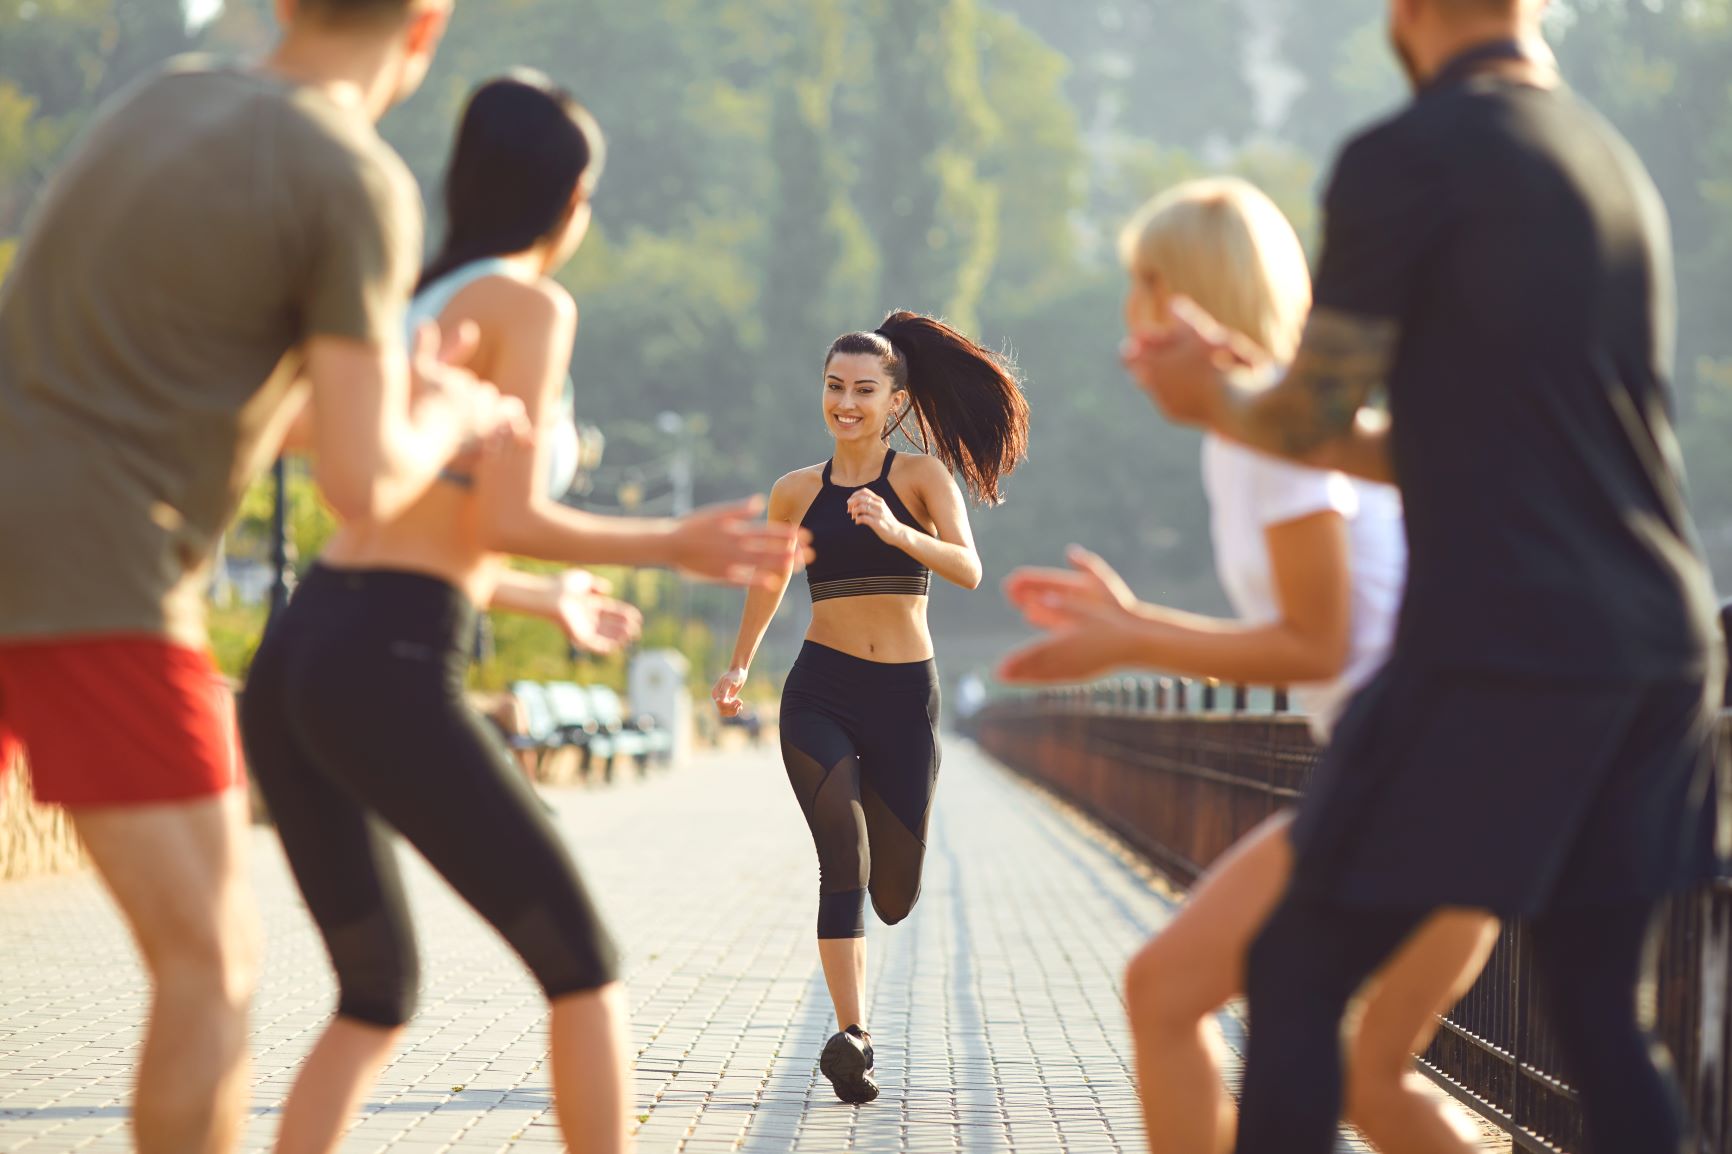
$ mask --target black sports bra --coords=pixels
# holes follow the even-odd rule
[[[896,451],[888,450],[880,477],[864,486],[842,487],[831,482],[833,462],[825,464],[822,487],[802,518],[801,526],[810,532],[816,559],[806,568],[812,602],[841,597],[889,594],[927,596],[930,585],[930,570],[913,557],[881,540],[869,527],[855,524],[847,512],[848,499],[859,489],[870,489],[884,500],[896,519],[923,533],[928,531],[918,523],[888,481]]]

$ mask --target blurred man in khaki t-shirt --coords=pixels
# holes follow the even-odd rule
[[[202,601],[212,555],[243,489],[277,450],[294,411],[311,393],[317,479],[326,498],[345,519],[389,518],[418,497],[462,443],[502,418],[498,394],[424,348],[411,360],[403,346],[404,312],[422,257],[419,197],[412,178],[372,125],[424,75],[449,14],[450,0],[279,0],[285,32],[275,52],[256,70],[181,60],[141,84],[107,111],[68,160],[37,208],[0,301],[0,766],[14,744],[26,748],[38,798],[65,805],[135,934],[152,980],[151,1020],[139,1066],[133,1127],[142,1154],[211,1154],[232,1149],[247,1099],[246,1010],[255,978],[256,927],[241,869],[244,809],[227,700],[206,651]]]

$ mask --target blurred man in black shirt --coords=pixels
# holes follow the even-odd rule
[[[1393,659],[1349,709],[1295,823],[1296,878],[1247,960],[1253,1031],[1238,1148],[1246,1154],[1327,1152],[1339,1107],[1338,1023],[1348,998],[1431,909],[1468,906],[1531,919],[1546,993],[1597,1154],[1679,1151],[1683,1132],[1674,1088],[1652,1062],[1633,998],[1645,939],[1658,901],[1708,875],[1713,859],[1712,733],[1722,693],[1715,599],[1683,498],[1670,392],[1675,315],[1671,243],[1664,207],[1640,160],[1611,127],[1561,86],[1538,29],[1543,0],[1392,0],[1393,40],[1418,92],[1411,106],[1346,145],[1330,183],[1314,310],[1296,360],[1275,383],[1244,380],[1231,339],[1192,307],[1164,334],[1127,352],[1127,364],[1172,415],[1278,455],[1400,484],[1406,507],[1411,566]]]

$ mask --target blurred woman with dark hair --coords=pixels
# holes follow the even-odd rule
[[[579,457],[568,370],[576,326],[574,301],[551,277],[573,255],[586,233],[602,157],[601,131],[573,98],[536,73],[518,73],[481,85],[465,110],[446,184],[448,234],[422,279],[409,319],[469,334],[474,368],[523,405],[533,432],[527,439],[474,448],[450,463],[427,495],[396,519],[343,525],[267,637],[250,672],[242,717],[250,764],[337,973],[336,1015],[305,1062],[283,1111],[278,1154],[331,1152],[413,1013],[419,986],[414,937],[390,832],[401,833],[514,949],[548,997],[553,1092],[562,1132],[572,1152],[615,1154],[630,1142],[631,1080],[617,952],[560,836],[504,744],[467,702],[463,690],[478,606],[539,613],[559,621],[574,642],[602,652],[634,639],[641,619],[584,572],[535,576],[505,568],[503,553],[572,564],[657,564],[711,579],[785,581],[797,550],[794,528],[755,522],[762,503],[747,502],[670,521],[598,517],[559,504],[575,477]]]
[[[1011,365],[956,330],[930,317],[897,310],[874,331],[847,334],[834,341],[824,361],[823,413],[835,447],[831,460],[786,474],[771,489],[768,519],[808,530],[817,556],[808,570],[813,611],[806,642],[783,690],[779,728],[785,766],[816,843],[819,861],[818,945],[839,1028],[824,1048],[820,1066],[842,1101],[863,1104],[878,1096],[863,1000],[866,898],[887,925],[905,919],[918,897],[927,829],[940,760],[938,679],[927,620],[927,594],[932,573],[970,590],[983,575],[962,495],[963,486],[981,503],[998,504],[1003,480],[1027,453],[1028,405]],[[723,717],[738,714],[749,666],[787,588],[785,579],[774,588],[754,587],[747,597],[730,669],[717,682],[712,695]],[[924,452],[899,455],[889,443],[902,430]]]

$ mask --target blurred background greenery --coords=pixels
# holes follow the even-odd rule
[[[1166,427],[1127,383],[1116,362],[1122,284],[1113,249],[1117,227],[1135,204],[1175,180],[1204,171],[1238,171],[1266,188],[1314,245],[1318,185],[1344,135],[1403,98],[1377,0],[462,0],[428,86],[383,125],[426,189],[436,232],[439,177],[460,105],[477,81],[517,64],[540,68],[570,87],[596,113],[610,137],[610,165],[596,197],[596,232],[564,275],[583,311],[574,366],[581,418],[604,429],[609,447],[585,500],[597,510],[665,508],[667,461],[678,449],[660,414],[703,419],[706,432],[686,439],[699,501],[764,490],[778,474],[827,455],[818,412],[820,355],[836,332],[870,327],[892,306],[942,313],[1017,357],[1036,417],[1032,456],[1001,507],[976,517],[990,584],[974,596],[941,590],[933,619],[948,672],[984,666],[1019,630],[990,585],[1017,561],[1056,559],[1068,541],[1085,541],[1123,569],[1145,595],[1204,611],[1224,608],[1212,571],[1194,435]],[[1732,0],[1556,0],[1549,19],[1567,78],[1629,135],[1657,178],[1674,218],[1682,293],[1678,394],[1694,503],[1722,586],[1732,575]],[[188,50],[256,53],[273,31],[262,0],[0,0],[0,276],[35,195],[98,104],[165,57]],[[724,589],[684,589],[667,575],[618,576],[649,615],[650,642],[684,648],[705,685],[730,647],[741,595]],[[500,619],[480,684],[570,671],[565,642],[549,624]],[[260,610],[239,596],[217,608],[213,632],[225,667],[241,669],[257,634]],[[268,557],[269,485],[250,493],[229,551],[242,564]],[[301,565],[330,526],[302,472],[292,473],[291,525]],[[767,642],[758,683],[775,682],[803,632],[803,597],[793,596]],[[584,676],[617,681],[618,661],[586,665]]]

